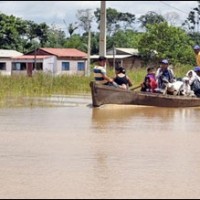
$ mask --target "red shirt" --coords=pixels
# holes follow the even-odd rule
[[[155,74],[153,73],[149,73],[151,74],[148,74],[145,76],[150,78],[150,85],[153,92],[154,92],[157,87],[157,82],[156,81]]]

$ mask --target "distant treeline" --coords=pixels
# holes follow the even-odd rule
[[[168,58],[172,64],[186,64],[195,65],[194,54],[192,48],[193,44],[198,44],[200,40],[199,24],[198,19],[200,18],[199,1],[198,6],[191,11],[184,23],[178,26],[177,23],[180,17],[175,13],[168,13],[164,16],[152,11],[150,11],[136,19],[135,13],[124,13],[112,8],[107,8],[107,49],[112,49],[113,47],[128,48],[134,48],[138,49],[144,61],[152,60],[156,61],[162,58]],[[67,30],[62,30],[55,25],[48,26],[45,22],[38,24],[32,21],[19,18],[12,15],[8,16],[0,12],[0,49],[12,49],[24,53],[26,53],[40,47],[65,48],[76,48],[87,53],[88,47],[88,32],[91,31],[91,54],[99,54],[99,33],[100,9],[97,8],[92,14],[91,9],[79,10],[77,12],[77,21],[73,23],[68,23],[64,18],[63,20]],[[99,30],[95,31],[93,30],[93,28],[95,22]],[[82,34],[75,33],[78,30],[82,30]]]

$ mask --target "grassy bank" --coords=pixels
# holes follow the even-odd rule
[[[88,93],[89,89],[88,85],[91,79],[90,77],[67,76],[63,76],[53,77],[50,75],[39,73],[32,76],[33,77],[21,76],[18,75],[10,77],[4,76],[0,76],[0,99],[7,97],[18,97],[23,96],[28,97],[45,96],[49,96],[53,94],[57,94],[64,95],[76,93]]]
[[[93,73],[89,77],[81,76],[65,76],[67,75],[59,76],[53,76],[41,73],[38,73],[30,77],[19,75],[9,77],[5,76],[0,76],[0,99],[4,99],[10,97],[28,97],[49,96],[55,94],[64,95],[81,93],[79,94],[85,94],[85,93],[89,94],[90,92],[89,82],[93,79]],[[138,85],[142,82],[144,77],[146,73],[146,68],[139,69],[129,70],[126,72],[133,82],[134,86]],[[177,77],[183,77],[189,69],[193,68],[190,66],[175,66],[174,70]],[[111,78],[115,75],[113,70],[108,70],[108,74]]]

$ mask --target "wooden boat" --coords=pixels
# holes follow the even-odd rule
[[[113,104],[134,105],[154,106],[159,107],[196,107],[200,106],[200,98],[196,97],[177,96],[173,95],[165,95],[158,93],[141,92],[139,91],[126,90],[109,86],[96,84],[93,80],[90,83],[92,98],[92,103],[93,107],[98,107],[105,104]]]

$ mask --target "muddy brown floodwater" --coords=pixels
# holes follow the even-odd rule
[[[0,198],[8,199],[17,198],[71,198],[75,199],[96,198],[100,199],[119,198],[200,198],[200,133],[199,128],[200,108],[164,108],[108,105],[100,108],[91,108],[91,97],[76,97],[74,98],[63,98],[59,106],[45,107],[37,106],[33,107],[5,108],[0,109]]]

